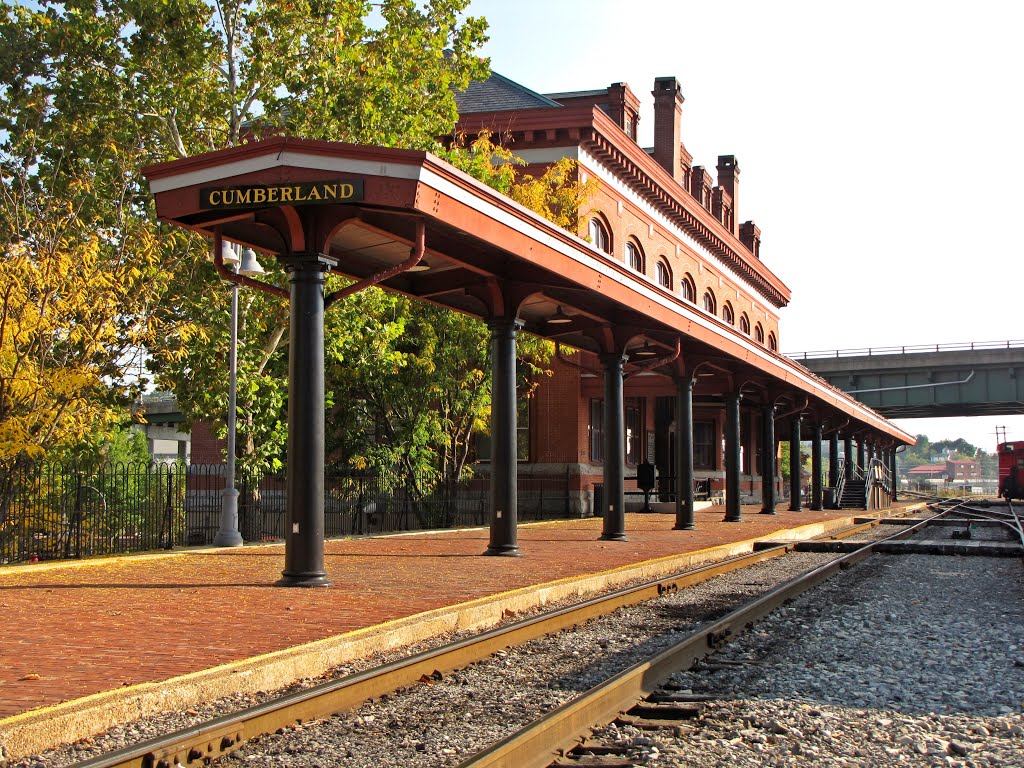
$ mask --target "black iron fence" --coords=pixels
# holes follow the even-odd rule
[[[0,563],[65,559],[212,543],[220,525],[225,465],[123,464],[90,468],[38,463],[22,463],[0,468]],[[325,480],[325,528],[327,537],[483,525],[488,521],[490,483],[486,474],[456,483],[443,483],[434,478],[391,472],[368,474],[329,473]],[[286,509],[286,478],[274,475],[255,481],[239,481],[239,529],[245,541],[273,541],[284,537]],[[569,475],[520,473],[518,481],[519,517],[525,521],[570,516]]]

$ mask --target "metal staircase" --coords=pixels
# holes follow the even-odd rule
[[[851,476],[847,478],[845,462],[840,460],[840,480],[836,490],[839,509],[875,509],[888,506],[886,499],[892,499],[893,479],[888,468],[880,460],[872,459],[867,467],[862,470],[854,464]]]
[[[864,477],[845,480],[842,489],[842,493],[839,499],[839,509],[865,509],[867,496],[866,491],[866,482]]]

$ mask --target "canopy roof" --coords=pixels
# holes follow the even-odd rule
[[[368,278],[409,258],[418,221],[425,225],[427,271],[401,273],[380,282],[382,287],[482,318],[519,317],[528,332],[591,352],[628,352],[646,344],[669,358],[677,347],[682,353],[657,370],[668,375],[693,375],[699,363],[710,376],[700,379],[697,388],[710,396],[743,387],[744,394],[767,403],[779,397],[802,402],[837,426],[849,419],[848,431],[867,430],[910,444],[915,439],[790,359],[769,350],[722,321],[626,268],[623,264],[428,153],[279,137],[145,168],[160,219],[212,236],[218,228],[225,238],[273,255],[318,252],[338,260],[334,271],[357,279]],[[573,318],[570,323],[549,323],[559,310]]]

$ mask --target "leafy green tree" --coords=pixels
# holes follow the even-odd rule
[[[973,458],[977,452],[977,448],[962,438],[956,438],[958,439],[937,441],[931,445],[932,453],[948,454],[951,450],[954,454],[954,458],[961,459]]]
[[[5,161],[29,177],[40,199],[58,199],[65,190],[71,205],[105,237],[104,244],[127,254],[153,253],[174,278],[143,273],[143,287],[159,292],[159,310],[147,316],[149,339],[131,338],[137,349],[144,340],[160,385],[173,388],[187,417],[220,422],[226,410],[223,359],[226,355],[228,296],[204,258],[209,246],[194,236],[157,226],[139,171],[146,164],[234,145],[250,134],[283,130],[306,137],[421,148],[434,147],[434,137],[451,132],[456,112],[453,91],[486,74],[487,64],[474,53],[484,39],[484,21],[462,15],[469,0],[276,2],[268,0],[168,0],[159,4],[135,0],[44,0],[38,3],[0,2],[0,127]],[[283,365],[286,314],[278,302],[256,294],[244,298],[239,372],[240,444],[244,466],[253,472],[273,468],[282,449]],[[88,387],[82,378],[62,377],[64,402],[103,400],[102,386]],[[124,288],[155,305],[155,297],[124,280]],[[104,202],[114,197],[131,203],[112,214]],[[148,240],[146,252],[127,235]],[[283,282],[281,271],[274,269],[268,279]]]
[[[328,381],[332,388],[330,414],[332,458],[336,465],[401,470],[404,484],[414,501],[441,494],[436,506],[444,510],[458,483],[467,477],[474,435],[488,433],[491,397],[489,331],[484,323],[426,304],[371,289],[349,298],[340,309],[328,337]],[[484,134],[467,147],[459,138],[452,148],[438,152],[451,163],[573,232],[578,226],[580,210],[592,193],[593,183],[579,183],[574,161],[560,160],[539,177],[516,177],[515,167],[523,163]],[[553,352],[551,344],[521,333],[518,342],[519,397],[529,398],[537,381],[550,373],[546,366]]]

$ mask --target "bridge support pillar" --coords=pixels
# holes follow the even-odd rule
[[[801,415],[795,414],[790,421],[790,511],[802,511],[801,494],[801,472],[802,468],[800,452],[801,424]]]
[[[676,464],[675,470],[676,478],[676,513],[675,530],[694,530],[694,464],[693,441],[693,418],[692,399],[694,380],[689,377],[682,377],[676,380],[676,425],[675,442]]]
[[[624,500],[624,483],[625,439],[623,390],[623,368],[626,358],[621,352],[601,354],[604,371],[604,426],[605,430],[604,449],[604,500],[602,540],[625,541]]]
[[[774,421],[774,407],[770,404],[762,406],[762,441],[761,460],[762,514],[774,515],[776,500],[775,484],[776,466],[776,451]]]
[[[740,403],[741,395],[737,393],[726,394],[726,432],[725,437],[726,509],[725,522],[742,522],[740,491],[741,436],[740,433]]]
[[[823,510],[822,473],[822,426],[819,420],[813,424],[812,449],[812,468],[811,503],[810,508],[815,511]]]
[[[491,520],[489,545],[483,554],[497,556],[521,556],[517,543],[518,511],[517,478],[517,414],[516,391],[516,335],[520,325],[515,319],[499,318],[491,322],[492,382],[491,432]]]

